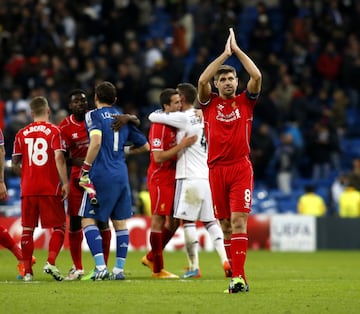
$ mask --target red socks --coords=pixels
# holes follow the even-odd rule
[[[28,273],[33,274],[32,269],[32,256],[34,248],[33,235],[33,230],[23,230],[22,235],[21,242],[21,246],[23,255],[23,259],[25,270],[25,274]]]
[[[171,231],[165,227],[162,230],[161,236],[162,238],[162,250],[163,250],[169,241],[170,241],[174,234],[175,233]],[[149,261],[153,261],[153,259],[154,259],[152,250],[147,254],[147,258]],[[150,241],[151,243],[151,240]]]
[[[83,231],[81,228],[80,230],[74,231],[69,231],[69,241],[70,251],[73,262],[76,269],[83,269],[82,262],[82,247],[83,235]]]
[[[224,239],[224,246],[228,260],[230,264],[231,266],[232,264],[232,258],[230,249],[231,245],[231,240]]]
[[[151,249],[154,266],[153,267],[153,272],[156,273],[160,272],[163,268],[163,256],[162,252],[163,250],[162,237],[162,233],[156,232],[151,232],[150,235],[150,242],[152,249],[152,251]]]
[[[248,242],[248,238],[246,233],[239,233],[237,234],[232,234],[231,243],[232,268],[233,276],[233,277],[237,277],[241,275],[242,277],[245,281],[246,283],[246,278],[244,268],[245,263],[246,259],[247,250]]]
[[[9,233],[8,230],[0,226],[0,245],[1,245],[10,250],[19,261],[23,259],[21,249],[14,240]]]
[[[48,257],[47,261],[51,264],[54,265],[57,257],[62,247],[64,242],[65,228],[60,227],[62,228],[54,228],[51,237],[49,244],[49,248]]]

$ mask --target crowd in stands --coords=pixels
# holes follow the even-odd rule
[[[149,127],[148,114],[158,107],[159,92],[167,87],[173,87],[184,81],[197,85],[198,77],[205,67],[223,48],[228,28],[233,26],[239,43],[261,69],[263,77],[262,92],[255,110],[251,144],[255,175],[254,212],[265,212],[264,207],[276,200],[275,211],[284,212],[297,209],[294,203],[310,182],[326,199],[329,215],[337,214],[331,194],[331,187],[341,174],[352,172],[353,160],[360,156],[360,25],[357,20],[360,15],[360,2],[355,0],[324,0],[320,1],[296,0],[251,1],[207,0],[160,1],[140,0],[127,1],[111,0],[57,0],[2,0],[0,6],[0,124],[5,136],[7,159],[11,158],[13,139],[18,129],[29,122],[28,100],[37,95],[47,96],[51,105],[53,122],[58,123],[67,113],[67,95],[73,88],[82,88],[92,95],[96,83],[105,80],[113,82],[118,89],[118,104],[124,112],[138,115],[142,122],[142,129],[146,135]],[[146,174],[148,156],[139,156],[128,160],[131,184],[136,195]],[[242,89],[247,79],[241,68],[237,68]],[[285,202],[283,211],[280,203]]]

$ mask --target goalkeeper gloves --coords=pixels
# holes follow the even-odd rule
[[[88,194],[90,199],[90,203],[93,205],[98,205],[98,201],[96,195],[96,191],[94,186],[90,179],[89,174],[89,172],[91,168],[91,164],[84,162],[80,173],[79,184],[79,186],[83,188]]]

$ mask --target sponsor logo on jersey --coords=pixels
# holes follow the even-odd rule
[[[216,120],[223,122],[231,122],[241,118],[240,112],[235,102],[233,102],[231,106],[233,109],[231,112],[226,114],[221,111],[225,108],[224,107],[222,104],[218,104],[217,107],[217,113]]]

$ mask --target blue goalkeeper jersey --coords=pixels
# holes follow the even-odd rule
[[[90,172],[90,178],[95,187],[99,204],[97,208],[93,208],[88,199],[84,197],[83,202],[86,201],[86,210],[82,213],[84,217],[97,219],[101,221],[106,221],[110,218],[119,220],[131,217],[131,195],[126,162],[124,152],[124,145],[129,144],[140,147],[147,143],[147,138],[134,124],[129,123],[124,126],[118,131],[112,130],[112,124],[114,121],[113,115],[123,113],[116,107],[104,107],[99,109],[95,109],[87,113],[85,120],[88,133],[94,130],[100,131],[102,138],[101,147],[97,156],[93,163]]]
[[[116,107],[105,107],[89,111],[86,115],[86,126],[89,134],[93,130],[100,130],[102,133],[102,139],[101,148],[93,164],[90,175],[91,179],[94,177],[105,177],[108,179],[122,180],[126,179],[123,172],[124,170],[127,174],[124,151],[124,146],[129,142],[137,147],[143,146],[147,141],[145,136],[134,124],[129,123],[116,132],[112,128],[112,124],[114,121],[113,115],[123,113]]]

